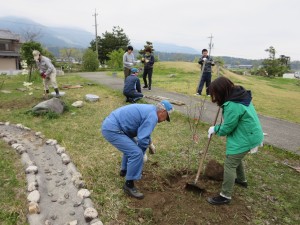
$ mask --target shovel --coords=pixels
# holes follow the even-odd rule
[[[206,157],[210,143],[210,142],[212,138],[212,134],[208,140],[204,154],[200,161],[197,173],[194,182],[188,183],[187,182],[185,188],[190,191],[192,191],[196,193],[200,193],[205,191],[206,190],[197,185],[198,180],[203,166],[203,163]],[[215,125],[219,115],[220,109],[220,107],[219,106],[214,122],[214,127]]]

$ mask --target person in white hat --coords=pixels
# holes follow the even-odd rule
[[[41,54],[38,50],[34,50],[32,53],[37,66],[40,72],[41,77],[43,78],[44,92],[46,98],[48,97],[49,91],[49,85],[51,84],[53,87],[55,91],[56,95],[56,97],[60,97],[60,96],[57,83],[56,80],[56,70],[50,59],[46,57],[41,55]]]

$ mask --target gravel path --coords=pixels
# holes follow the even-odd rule
[[[300,155],[300,124],[293,123],[279,119],[261,115],[259,115],[263,130],[266,134],[264,142],[273,146],[286,150],[293,152]],[[171,92],[165,90],[160,88],[153,87],[151,92],[146,91],[142,92],[146,95],[162,96],[171,99],[184,102],[186,105],[180,106],[175,105],[175,109],[183,113],[187,113],[187,106],[191,106],[199,103],[199,97],[195,96],[189,96],[182,94]],[[123,90],[124,81],[123,79],[107,75],[103,72],[96,72],[94,73],[88,72],[84,73],[79,73],[79,75],[83,77],[117,90]],[[205,109],[202,115],[202,120],[208,123],[212,124],[217,111],[217,106],[209,101],[205,102]],[[148,100],[146,97],[145,100],[151,103],[154,101],[152,100]]]
[[[89,224],[94,225],[104,225],[98,218],[98,213],[94,208],[90,196],[90,191],[84,188],[85,184],[80,173],[76,169],[75,165],[71,161],[70,157],[66,153],[65,148],[59,145],[56,140],[47,139],[39,132],[34,132],[20,124],[13,125],[8,122],[0,122],[0,137],[20,154],[22,163],[26,174],[28,197],[28,221],[30,225],[77,225],[75,224],[85,225]]]

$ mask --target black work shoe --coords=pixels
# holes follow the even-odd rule
[[[144,89],[149,87],[146,85],[142,87],[144,88]]]
[[[208,202],[213,205],[219,205],[228,204],[230,203],[230,199],[228,199],[219,195],[220,196],[212,197],[213,198],[209,197],[207,200]]]
[[[138,199],[143,199],[144,197],[143,193],[139,192],[137,188],[133,187],[134,188],[130,188],[126,185],[124,185],[123,188],[124,192],[130,196]]]
[[[244,188],[247,188],[248,186],[247,182],[236,180],[238,179],[235,179],[235,183]]]
[[[120,170],[120,175],[121,177],[125,177],[127,173],[127,170]]]

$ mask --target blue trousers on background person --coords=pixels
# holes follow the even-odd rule
[[[206,85],[206,95],[209,95],[209,91],[208,88],[211,82],[211,76],[212,78],[211,72],[204,72],[201,78],[200,85],[199,83],[198,91],[196,91],[200,94],[198,95],[201,95],[204,84]]]
[[[123,153],[123,156],[121,166],[121,170],[127,170],[126,176],[126,180],[137,180],[141,179],[142,172],[143,166],[143,159],[144,153],[140,147],[137,144],[134,138],[128,137],[119,127],[116,121],[109,117],[107,117],[104,121],[102,125],[102,133],[106,140]]]

